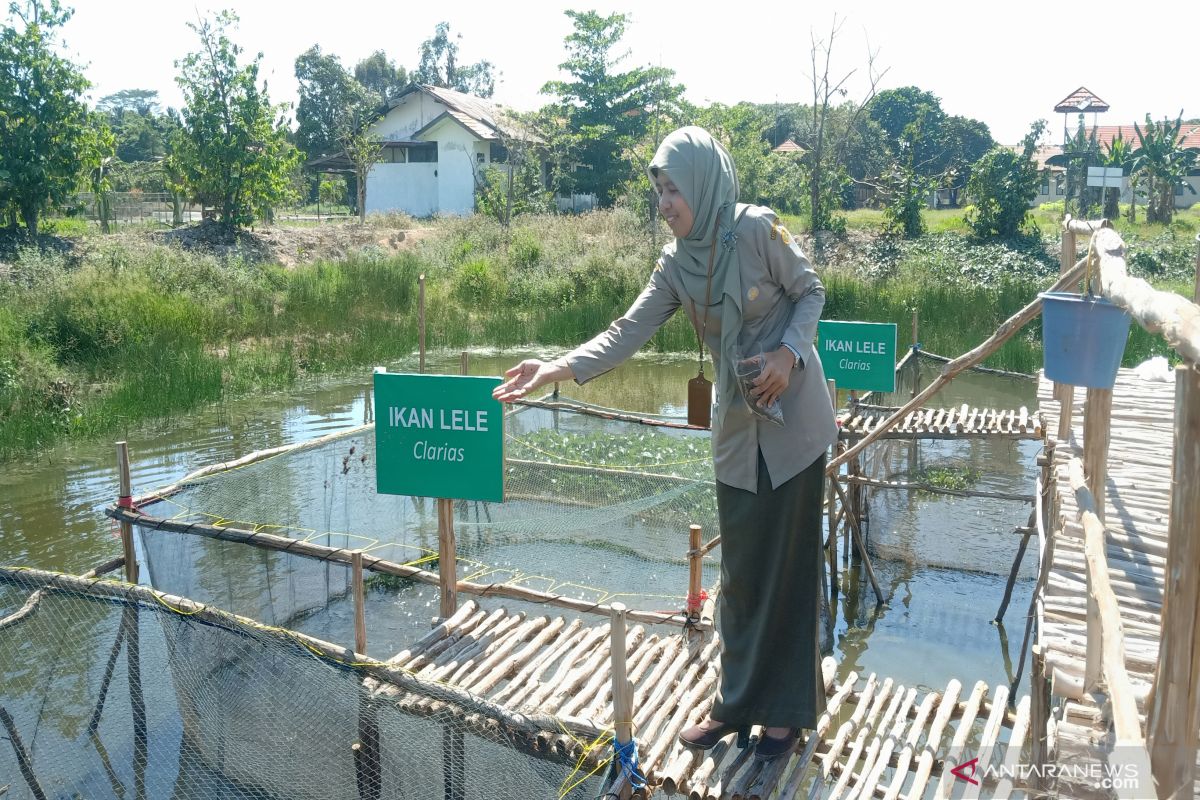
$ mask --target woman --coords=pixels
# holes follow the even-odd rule
[[[709,718],[679,734],[682,743],[705,750],[735,730],[743,747],[751,724],[766,727],[755,752],[768,759],[791,751],[801,728],[813,728],[826,703],[821,677],[818,621],[821,586],[821,499],[826,449],[837,436],[833,411],[813,342],[825,292],[807,257],[770,209],[737,204],[738,184],[731,157],[703,128],[685,127],[666,137],[648,168],[659,198],[658,208],[676,238],[664,248],[645,289],[622,318],[587,343],[555,361],[526,360],[509,370],[494,394],[502,402],[519,398],[548,383],[572,379],[581,384],[610,370],[635,353],[682,306],[711,354],[717,381],[717,406],[712,435],[722,559],[718,619],[722,647],[721,680]],[[734,364],[759,351],[761,371],[745,396],[739,386]],[[783,427],[752,410],[749,404],[782,410]]]

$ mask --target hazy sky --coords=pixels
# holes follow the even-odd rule
[[[350,66],[379,48],[409,69],[416,65],[419,44],[432,35],[436,22],[447,21],[460,39],[460,57],[465,63],[488,58],[502,72],[494,100],[526,111],[548,102],[538,91],[545,82],[561,76],[557,65],[566,59],[563,38],[572,30],[563,9],[629,12],[633,18],[622,43],[630,50],[627,64],[660,64],[674,70],[692,102],[793,102],[810,100],[809,33],[814,28],[825,37],[835,11],[845,20],[833,52],[838,76],[855,67],[863,75],[868,42],[878,51],[877,66],[889,68],[880,88],[916,85],[939,96],[946,112],[984,120],[997,140],[1014,144],[1037,118],[1046,118],[1056,134],[1064,119],[1052,111],[1055,103],[1083,84],[1111,105],[1100,124],[1132,123],[1146,114],[1200,116],[1200,85],[1195,54],[1200,45],[1200,3],[1191,0],[1146,6],[1102,0],[1081,4],[1014,0],[1001,4],[875,0],[824,3],[684,2],[572,3],[511,0],[347,2],[277,1],[75,0],[75,15],[63,33],[68,49],[93,83],[92,99],[126,88],[155,88],[166,105],[180,104],[174,64],[198,41],[185,24],[212,10],[233,6],[242,20],[235,39],[249,52],[263,52],[263,74],[274,102],[295,102],[294,57],[315,43]],[[849,98],[861,98],[864,82],[851,81]]]

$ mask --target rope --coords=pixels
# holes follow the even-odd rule
[[[623,772],[629,776],[630,784],[636,789],[646,788],[646,779],[639,769],[636,738],[631,737],[629,741],[623,744],[618,742],[614,739],[614,752]]]

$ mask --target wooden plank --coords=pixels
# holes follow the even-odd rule
[[[1175,436],[1173,451],[1173,489],[1170,502],[1169,552],[1167,562],[1173,566],[1165,577],[1160,649],[1147,723],[1152,769],[1161,796],[1191,795],[1195,784],[1197,740],[1200,729],[1200,627],[1200,482],[1200,373],[1194,365],[1182,364],[1176,367]]]

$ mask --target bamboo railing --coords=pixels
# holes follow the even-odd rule
[[[1148,332],[1161,334],[1184,361],[1176,369],[1173,472],[1158,662],[1143,729],[1125,663],[1125,643],[1119,608],[1109,580],[1104,523],[1106,466],[1112,390],[1090,389],[1085,406],[1083,460],[1073,459],[1067,467],[1084,529],[1087,582],[1087,634],[1085,689],[1094,689],[1102,680],[1107,686],[1117,745],[1125,747],[1116,758],[1145,762],[1153,776],[1158,798],[1192,797],[1200,720],[1200,557],[1200,391],[1200,307],[1177,294],[1157,290],[1127,273],[1124,241],[1105,221],[1085,222],[1068,219],[1064,222],[1063,265],[1074,256],[1076,234],[1090,234],[1088,261],[1092,278],[1089,289],[1124,309]],[[1070,434],[1070,386],[1062,388],[1060,440]],[[1200,301],[1200,259],[1198,255],[1196,299]]]

